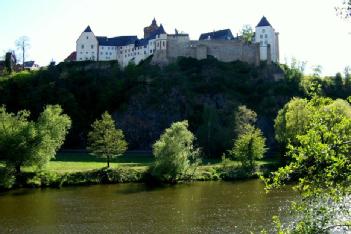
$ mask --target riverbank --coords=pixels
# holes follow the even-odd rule
[[[52,187],[59,188],[63,186],[71,186],[101,184],[132,183],[153,183],[157,182],[152,176],[150,172],[150,168],[153,162],[153,155],[145,154],[128,154],[118,158],[107,169],[105,161],[85,153],[64,153],[57,155],[56,159],[52,160],[45,168],[39,171],[29,167],[22,168],[22,173],[16,176],[6,173],[4,165],[0,165],[0,190],[5,190],[24,187],[29,188],[39,188]],[[255,172],[251,173],[247,173],[240,168],[240,163],[235,161],[231,161],[224,164],[219,160],[203,160],[202,164],[199,166],[193,175],[188,181],[238,180],[243,179],[256,178],[261,174],[265,174],[276,169],[279,164],[274,160],[263,160],[257,162],[258,166]]]

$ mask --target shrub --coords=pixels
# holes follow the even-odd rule
[[[155,157],[155,161],[153,166],[152,175],[162,181],[173,182],[183,179],[191,177],[195,172],[197,166],[199,162],[199,149],[195,148],[194,147],[193,143],[195,139],[194,135],[188,130],[188,121],[183,121],[181,122],[177,122],[172,124],[170,128],[166,129],[159,139],[153,146],[153,153]]]

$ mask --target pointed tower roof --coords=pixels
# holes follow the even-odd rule
[[[157,25],[156,19],[154,18],[152,22],[152,25]]]
[[[86,29],[85,28],[84,32],[92,32],[92,31],[89,25],[88,25]]]
[[[271,25],[265,16],[264,15],[256,27],[260,27],[271,26]]]

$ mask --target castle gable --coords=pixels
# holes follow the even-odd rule
[[[222,30],[206,33],[201,34],[199,40],[233,40],[234,38],[234,37],[230,29],[224,29],[226,30]]]

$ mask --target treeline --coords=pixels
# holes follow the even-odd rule
[[[293,97],[307,97],[317,81],[317,88],[326,95],[333,97],[347,96],[348,91],[345,79],[341,77],[344,94],[338,91],[339,83],[331,78],[327,81],[317,76],[307,80],[298,68],[285,66],[279,67],[274,65],[270,66],[263,64],[258,68],[241,62],[224,63],[211,58],[200,61],[188,58],[181,58],[175,63],[162,68],[150,65],[148,60],[137,66],[131,65],[122,70],[115,62],[100,62],[64,63],[35,72],[19,73],[9,76],[0,78],[0,104],[6,105],[7,110],[13,112],[25,109],[30,111],[34,120],[47,104],[59,104],[72,120],[72,127],[64,145],[67,148],[85,148],[87,141],[86,136],[90,129],[90,125],[106,111],[111,113],[125,134],[130,149],[151,149],[152,145],[165,129],[175,122],[187,119],[189,123],[189,127],[196,137],[196,143],[207,156],[218,157],[231,148],[236,135],[235,131],[235,112],[239,106],[244,105],[258,114],[256,126],[262,130],[267,139],[268,147],[272,149],[276,148],[273,124],[278,111]]]

